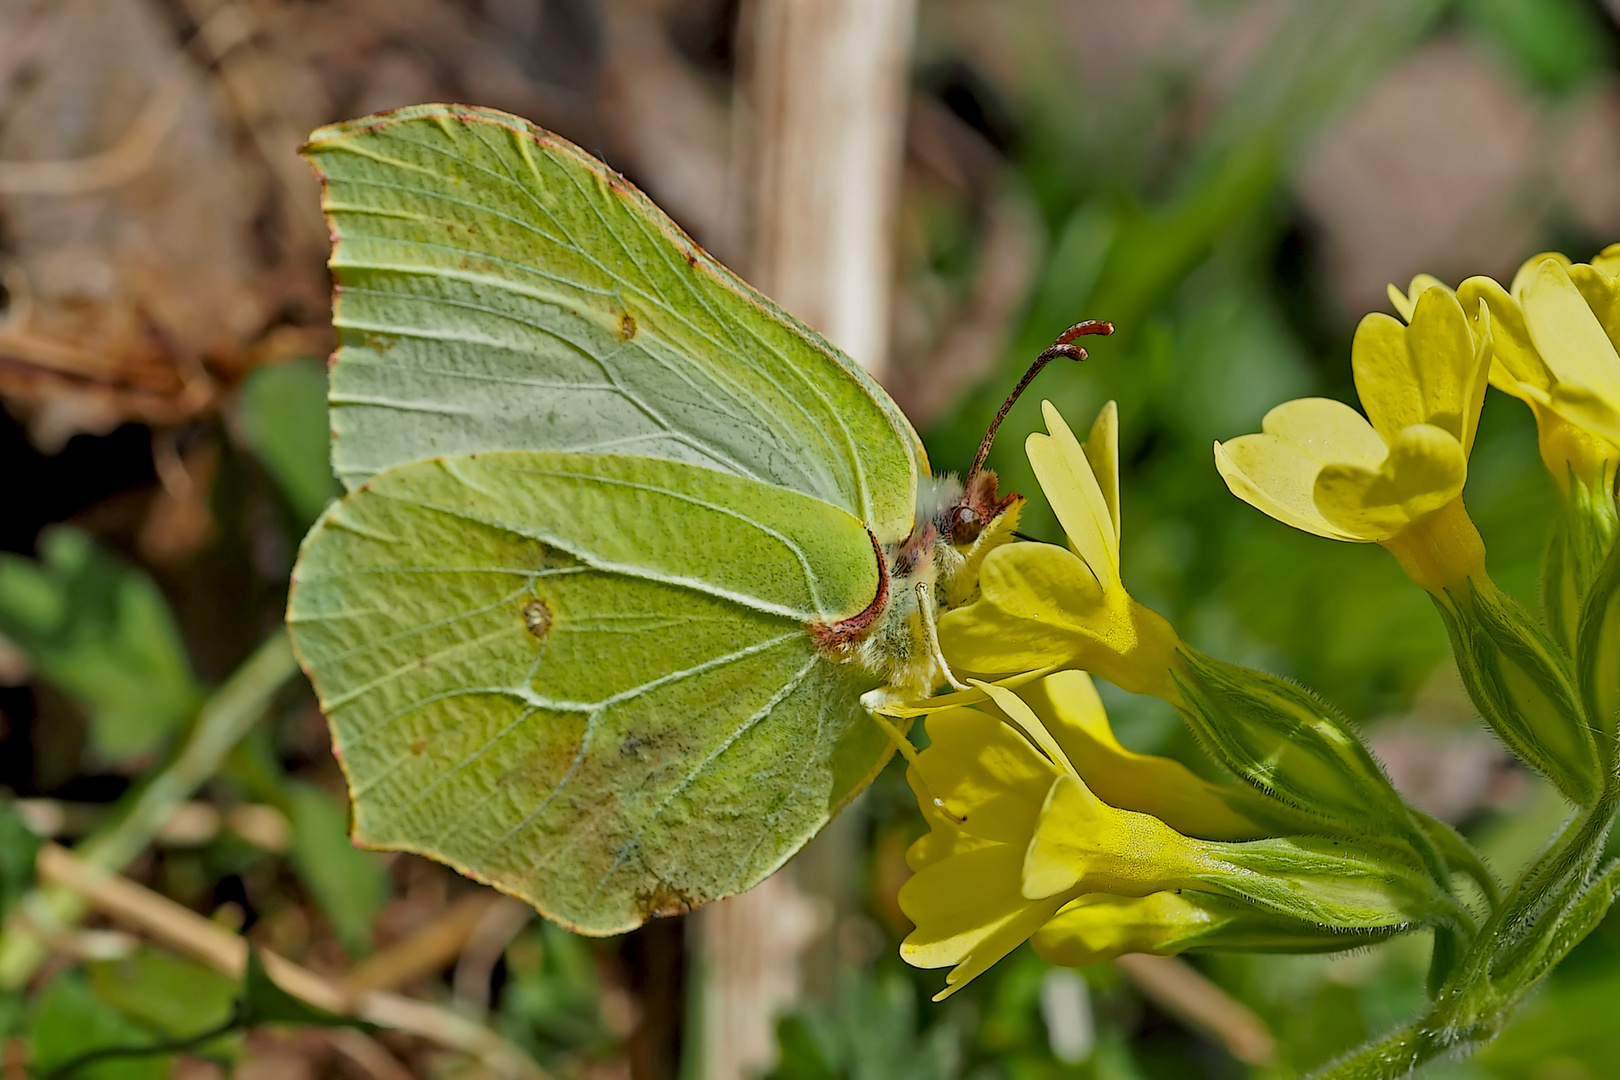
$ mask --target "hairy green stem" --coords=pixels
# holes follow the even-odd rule
[[[1573,816],[1547,850],[1520,876],[1503,906],[1493,916],[1435,995],[1431,1009],[1421,1018],[1365,1045],[1313,1074],[1314,1080],[1391,1080],[1408,1075],[1420,1065],[1486,1044],[1505,1026],[1517,1006],[1575,945],[1601,921],[1620,887],[1620,864],[1600,869],[1606,840],[1620,809],[1620,794],[1608,783],[1594,806]]]
[[[186,740],[167,766],[120,801],[109,823],[84,840],[75,852],[94,867],[120,873],[149,845],[177,808],[217,771],[226,756],[267,711],[277,691],[299,670],[286,632],[279,631],[265,641],[202,706]],[[86,903],[75,894],[57,887],[37,887],[22,897],[0,931],[0,989],[13,989],[26,984],[49,954],[49,946],[41,935],[76,924],[86,915]]]

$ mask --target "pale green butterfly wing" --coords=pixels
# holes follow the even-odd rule
[[[288,625],[329,719],[354,800],[355,839],[369,846],[420,851],[530,901],[549,916],[585,932],[610,933],[747,888],[775,870],[876,774],[891,748],[857,702],[879,680],[817,654],[805,624],[849,617],[868,606],[880,584],[870,535],[850,514],[818,499],[691,465],[638,457],[508,452],[418,462],[386,470],[333,506],[304,542],[289,604]]]
[[[886,543],[904,538],[912,525],[917,479],[928,467],[915,431],[882,389],[842,354],[709,257],[624,179],[573,145],[510,114],[462,106],[422,105],[321,129],[304,149],[323,179],[325,208],[334,233],[335,323],[341,340],[331,381],[334,468],[349,489],[389,466],[433,456],[503,448],[645,455],[694,463],[812,495],[861,519]]]

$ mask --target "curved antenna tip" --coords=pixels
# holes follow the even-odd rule
[[[1085,349],[1072,343],[1079,337],[1091,335],[1105,336],[1114,333],[1113,323],[1105,320],[1085,320],[1074,324],[1060,334],[1051,346],[1041,352],[1007,397],[984,435],[967,476],[969,484],[984,466],[999,427],[1013,406],[1038,373],[1052,360],[1062,357],[1079,362],[1089,357]]]

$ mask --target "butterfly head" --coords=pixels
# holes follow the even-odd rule
[[[996,474],[992,471],[980,469],[964,486],[951,477],[941,483],[950,498],[941,499],[926,531],[929,535],[929,555],[935,567],[940,598],[944,607],[953,607],[968,601],[976,591],[979,566],[989,552],[1013,539],[1018,520],[1025,501],[1019,494],[998,495]]]

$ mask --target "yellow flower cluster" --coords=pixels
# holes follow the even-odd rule
[[[1217,466],[1233,493],[1279,521],[1325,537],[1384,544],[1415,582],[1434,594],[1483,575],[1484,547],[1460,500],[1487,382],[1530,404],[1536,415],[1542,457],[1566,496],[1572,482],[1607,484],[1611,492],[1620,448],[1620,285],[1620,245],[1614,245],[1589,264],[1573,264],[1561,254],[1537,255],[1522,266],[1509,289],[1486,277],[1468,278],[1455,292],[1427,274],[1414,279],[1405,293],[1389,290],[1404,323],[1382,313],[1369,314],[1358,328],[1351,355],[1356,385],[1367,418],[1342,403],[1313,397],[1277,405],[1262,421],[1262,433],[1215,444]]]
[[[915,926],[901,953],[917,966],[951,966],[945,997],[1028,939],[1051,962],[1082,966],[1129,952],[1177,953],[1190,948],[1339,949],[1424,924],[1467,937],[1471,918],[1451,894],[1450,873],[1472,873],[1489,894],[1495,882],[1455,834],[1406,806],[1344,720],[1301,687],[1203,657],[1183,644],[1170,623],[1129,596],[1121,577],[1117,409],[1109,402],[1082,443],[1048,402],[1045,432],[1028,437],[1026,452],[1069,544],[1008,543],[984,559],[974,600],[943,615],[937,628],[944,656],[972,689],[885,709],[893,717],[925,717],[929,746],[913,757],[908,776],[930,828],[907,854],[913,872],[899,899]],[[1590,736],[1567,654],[1494,590],[1485,571],[1485,547],[1461,500],[1487,385],[1509,392],[1535,410],[1542,456],[1569,505],[1604,506],[1612,522],[1620,421],[1620,244],[1584,265],[1551,254],[1528,261],[1508,287],[1477,277],[1453,290],[1426,275],[1390,295],[1400,317],[1367,315],[1353,339],[1352,366],[1363,413],[1337,401],[1310,397],[1273,408],[1258,433],[1215,444],[1216,466],[1234,494],[1279,521],[1326,538],[1384,545],[1442,610],[1475,704],[1505,741],[1579,803],[1590,799],[1610,765]],[[1173,703],[1239,784],[1211,784],[1172,760],[1129,752],[1114,736],[1088,673]],[[1596,570],[1573,575],[1576,600]]]

